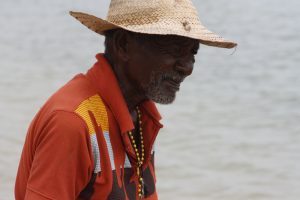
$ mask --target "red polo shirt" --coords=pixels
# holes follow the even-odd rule
[[[89,182],[93,172],[96,160],[93,152],[95,147],[93,142],[97,142],[100,162],[99,171],[94,184],[94,192],[91,198],[93,200],[111,199],[120,200],[127,200],[138,199],[137,187],[138,181],[135,169],[137,159],[127,133],[134,128],[131,117],[115,76],[109,64],[102,55],[98,54],[96,64],[85,74],[80,74],[76,76],[52,96],[41,109],[35,117],[30,126],[25,141],[17,175],[15,189],[15,199],[20,200],[40,200],[44,199],[59,200],[69,200],[80,199],[79,195]],[[146,195],[145,199],[152,200],[158,199],[155,188],[154,153],[153,145],[159,130],[162,126],[159,122],[161,117],[152,101],[145,101],[140,106],[145,148],[145,162],[143,167]],[[105,121],[100,102],[102,102],[108,121],[107,128],[101,121]],[[93,132],[96,137],[95,141],[91,140]]]

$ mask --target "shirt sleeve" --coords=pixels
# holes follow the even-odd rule
[[[46,199],[57,200],[74,200],[84,188],[89,181],[92,173],[92,167],[91,152],[89,136],[86,125],[83,120],[83,119],[74,113],[63,111],[55,111],[40,129],[39,138],[37,138],[36,147],[26,190],[25,200],[42,200]]]

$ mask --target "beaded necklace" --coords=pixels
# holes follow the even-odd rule
[[[141,113],[138,107],[136,107],[138,118],[139,126],[140,144],[140,153],[138,147],[134,138],[132,131],[129,131],[129,135],[130,139],[135,151],[137,159],[137,167],[138,183],[138,194],[140,199],[142,199],[144,196],[144,182],[142,174],[142,167],[144,160],[144,145],[142,128],[141,123]]]

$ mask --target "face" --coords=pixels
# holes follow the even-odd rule
[[[130,42],[128,43],[129,47],[128,73],[127,75],[133,82],[139,92],[155,102],[163,104],[168,104],[173,102],[183,80],[192,73],[195,60],[194,56],[196,55],[199,47],[199,41],[183,37],[171,35],[166,36],[156,35],[133,34],[132,32]]]

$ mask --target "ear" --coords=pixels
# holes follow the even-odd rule
[[[129,36],[127,32],[127,31],[120,29],[119,30],[118,29],[114,35],[113,40],[113,44],[114,52],[116,53],[117,57],[121,59],[121,60],[125,62],[128,61],[129,57],[129,48],[128,50],[129,44],[128,46],[129,40]]]

